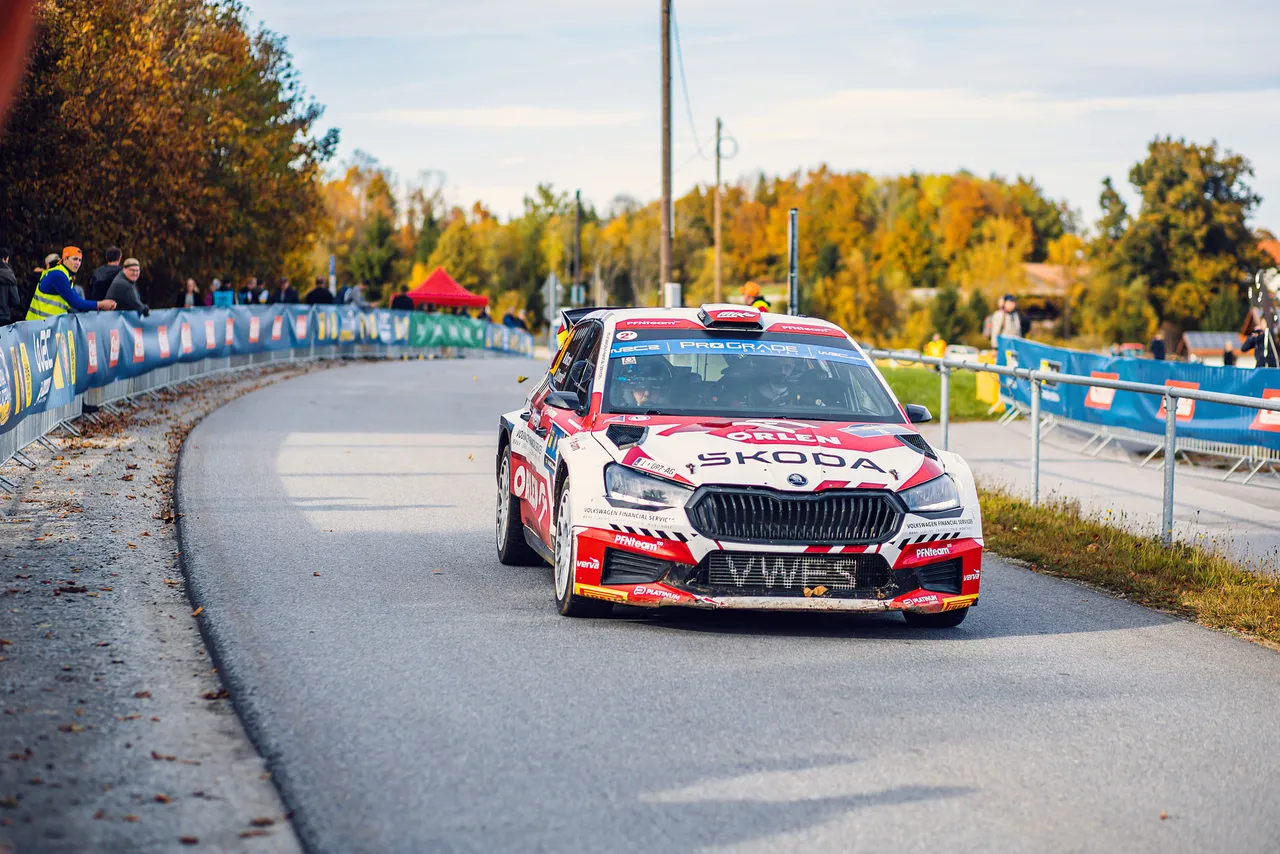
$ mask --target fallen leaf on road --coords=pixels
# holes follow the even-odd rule
[[[131,481],[134,479],[134,475],[130,474],[126,474],[119,479],[125,481]]]
[[[203,606],[198,606],[191,614],[192,618],[193,617],[199,616],[204,610]]]
[[[140,817],[135,814],[128,814],[123,816],[122,820],[126,822],[135,823],[140,821]]]
[[[159,803],[166,804],[173,802],[170,796],[160,793],[154,795],[154,800]]]
[[[1162,820],[1166,820],[1170,817],[1169,816],[1167,812],[1162,812],[1160,815],[1160,819]]]
[[[263,816],[261,817],[255,817],[249,822],[251,826],[258,827],[266,827],[274,825],[275,821],[273,818]]]
[[[180,843],[184,845],[195,845],[199,843],[198,837],[190,836],[180,836],[179,839]]]
[[[150,698],[152,694],[148,691],[139,691],[134,694],[134,698],[143,699]]]
[[[239,834],[240,838],[251,838],[269,835],[266,830],[258,829],[248,830],[244,831]]]
[[[177,757],[172,755],[161,754],[153,750],[151,754],[152,759],[158,761],[167,761],[171,762],[176,761]]]
[[[78,733],[84,731],[84,727],[78,724],[72,723],[70,724],[62,724],[58,726],[59,731],[69,733]]]
[[[99,820],[105,817],[105,811],[101,810],[96,811],[92,817],[94,820]]]
[[[317,571],[313,571],[313,576],[318,577],[322,574],[321,573]]]
[[[528,376],[518,376],[516,379],[517,383],[522,383],[528,380]]]

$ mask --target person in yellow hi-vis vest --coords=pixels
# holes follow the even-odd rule
[[[739,291],[746,299],[747,304],[762,311],[766,312],[770,310],[770,303],[762,296],[760,286],[752,281],[748,281]]]
[[[34,293],[25,320],[30,321],[45,319],[73,311],[82,312],[101,310],[115,310],[116,302],[108,299],[95,301],[85,299],[78,294],[72,285],[72,278],[82,263],[82,252],[74,246],[68,246],[63,249],[60,263],[49,268],[42,274]]]
[[[926,343],[923,352],[925,356],[936,358],[944,358],[946,353],[947,343],[938,333],[934,333],[930,341]]]

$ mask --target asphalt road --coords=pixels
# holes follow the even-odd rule
[[[292,380],[237,400],[208,417],[189,437],[181,462],[179,492],[185,566],[229,687],[295,818],[304,846],[315,852],[448,851],[1174,851],[1275,852],[1280,843],[1280,654],[1059,581],[989,559],[981,605],[956,631],[911,630],[895,617],[630,612],[602,622],[563,619],[553,611],[551,568],[503,568],[492,547],[494,443],[498,413],[519,404],[525,389],[514,377],[538,371],[526,360],[367,364]]]

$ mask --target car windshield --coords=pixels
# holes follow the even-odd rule
[[[873,365],[845,339],[796,334],[685,330],[624,330],[616,333],[610,348],[604,403],[605,412],[633,414],[723,417],[786,417],[822,420],[903,423],[902,413],[883,387]]]

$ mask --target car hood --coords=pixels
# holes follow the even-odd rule
[[[941,463],[899,437],[920,435],[908,426],[873,423],[763,419],[717,419],[686,417],[603,415],[591,432],[604,449],[619,463],[696,487],[711,484],[762,486],[784,491],[808,492],[837,488],[886,488],[896,491],[930,480],[945,471]],[[637,444],[631,444],[639,430],[644,430]],[[618,425],[630,429],[609,431]]]

